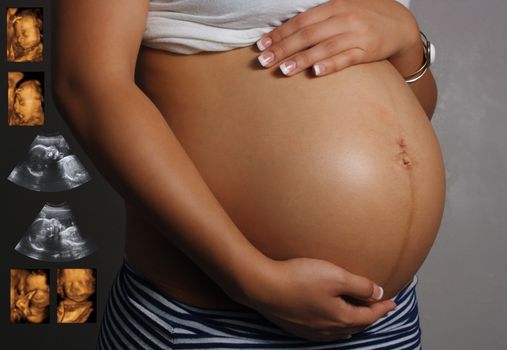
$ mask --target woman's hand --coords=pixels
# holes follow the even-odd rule
[[[324,75],[338,71],[355,64],[371,62],[384,59],[393,59],[399,62],[399,57],[420,45],[420,37],[418,24],[414,16],[405,6],[394,0],[331,0],[323,4],[309,9],[291,18],[281,25],[259,39],[257,46],[262,50],[269,47],[259,58],[260,63],[267,68],[284,61],[279,67],[285,75],[292,76],[311,66],[316,75]]]
[[[314,341],[328,341],[350,337],[351,334],[360,332],[395,308],[396,304],[390,300],[379,301],[382,297],[383,291],[375,283],[364,277],[353,274],[334,264],[324,260],[309,258],[294,258],[283,261],[271,260],[270,266],[265,268],[262,281],[253,282],[246,294],[248,299],[241,302],[261,313],[272,322],[289,332],[299,337]],[[351,297],[357,301],[353,303],[349,301]]]

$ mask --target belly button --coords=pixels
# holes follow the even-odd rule
[[[413,164],[412,163],[410,159],[406,153],[407,152],[402,152],[401,155],[402,164],[407,167],[409,167]]]
[[[401,163],[404,167],[408,168],[412,166],[412,161],[406,150],[407,145],[405,139],[402,137],[400,137],[397,142],[398,146],[402,149],[398,154],[398,158],[401,162]]]

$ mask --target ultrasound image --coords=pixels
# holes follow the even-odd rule
[[[61,262],[77,260],[87,256],[94,252],[96,249],[95,245],[91,240],[84,237],[77,226],[69,205],[65,202],[53,205],[46,203],[23,237],[16,246],[15,250],[26,256],[37,260],[53,262]]]
[[[34,191],[49,192],[63,191],[77,187],[91,180],[91,177],[87,171],[76,156],[70,153],[69,145],[61,134],[57,133],[50,135],[37,135],[31,144],[26,159],[17,164],[8,177],[8,180],[18,185]]]

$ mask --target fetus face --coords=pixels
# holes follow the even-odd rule
[[[15,34],[18,42],[20,46],[26,49],[30,48],[36,45],[41,42],[41,36],[40,31],[41,23],[37,19],[35,15],[31,14],[24,14],[15,18],[14,23]]]
[[[22,83],[18,89],[16,89],[14,99],[14,109],[17,115],[22,119],[27,120],[33,117],[38,116],[42,114],[42,103],[43,99],[39,82],[35,80],[29,80]]]
[[[29,304],[25,306],[27,320],[33,323],[41,323],[47,316],[47,307],[49,304],[49,287],[45,273],[41,275],[37,274],[30,274],[26,279],[26,284],[25,288],[27,292],[26,297]],[[23,301],[21,298],[18,303]]]
[[[95,291],[95,277],[94,277],[91,269],[63,269],[60,275],[61,282],[66,297],[74,301],[78,302],[87,300]]]

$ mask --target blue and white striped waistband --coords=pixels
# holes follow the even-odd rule
[[[102,343],[114,333],[126,338],[136,334],[146,342],[170,342],[179,349],[241,349],[245,348],[284,349],[418,349],[420,345],[420,332],[417,303],[415,290],[418,280],[415,275],[410,283],[391,299],[396,302],[397,307],[363,331],[349,339],[330,342],[313,342],[297,337],[272,323],[254,310],[249,311],[210,309],[190,305],[176,300],[170,297],[132,268],[125,259],[109,298],[104,323],[101,328]],[[124,328],[129,328],[128,319],[133,320],[132,332],[121,330],[112,331],[106,328],[118,327],[112,318],[121,313],[125,314]],[[166,350],[174,347],[158,347]]]

